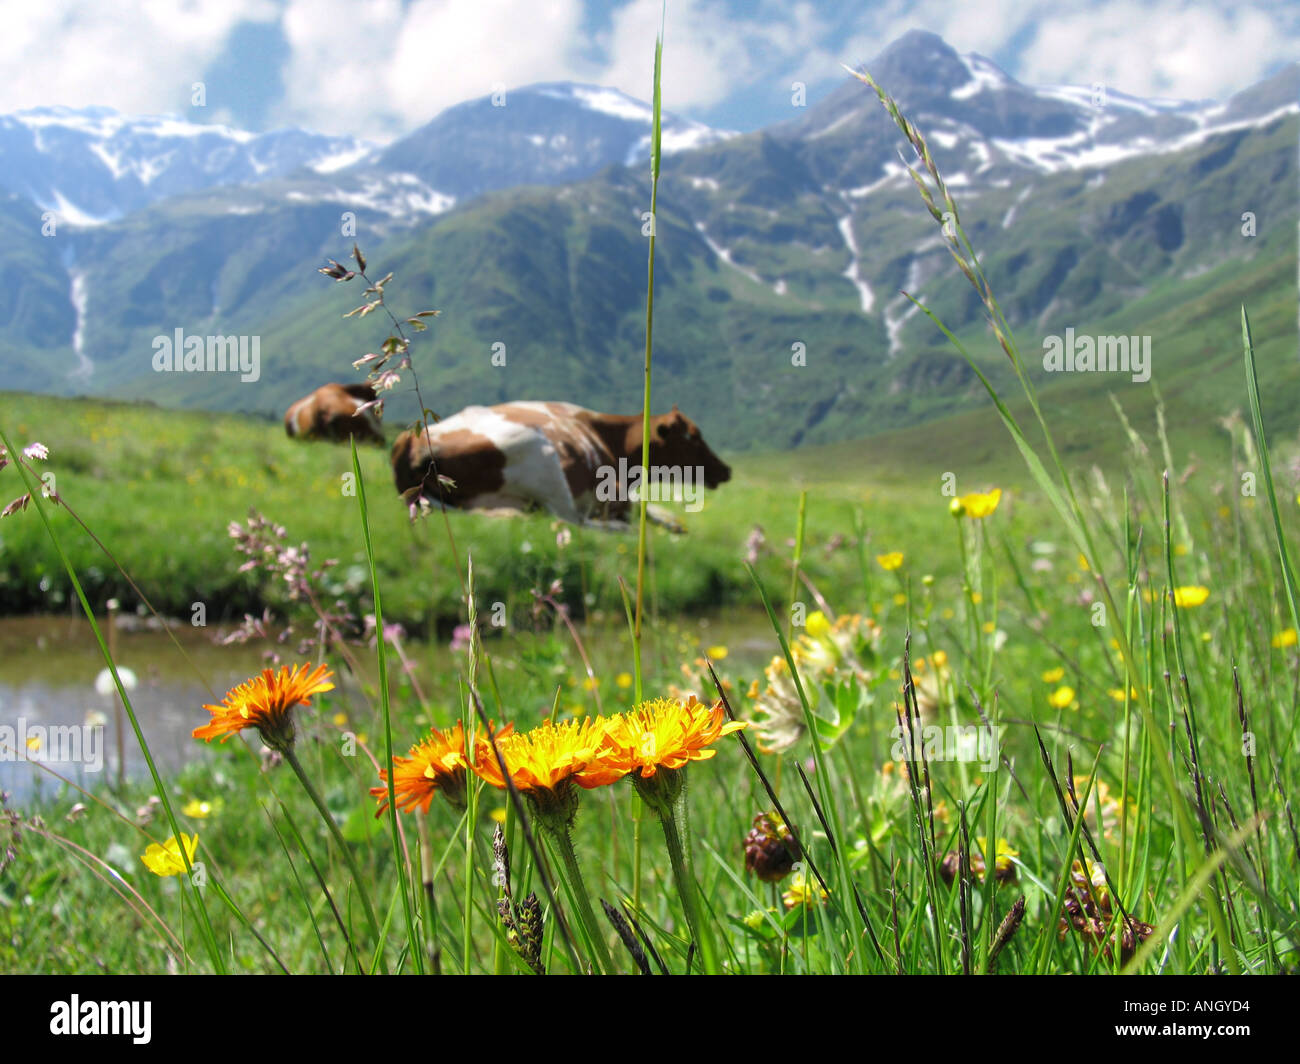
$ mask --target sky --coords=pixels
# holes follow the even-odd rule
[[[644,100],[650,96],[654,43],[663,7],[661,0],[246,0],[50,0],[34,3],[0,0],[5,29],[0,46],[0,114],[32,107],[106,105],[131,114],[167,113],[254,130],[293,126],[384,141],[410,131],[457,102],[540,81],[574,80],[612,86]],[[1103,84],[1135,95],[1222,100],[1300,56],[1300,5],[1293,0],[1200,0],[1102,0],[1064,4],[1057,0],[668,0],[665,26],[664,107],[723,129],[751,130],[789,117],[793,83],[800,82],[811,102],[843,80],[842,64],[863,64],[909,28],[936,32],[958,51],[984,54],[1028,84]],[[193,106],[195,83],[203,86],[202,106]]]

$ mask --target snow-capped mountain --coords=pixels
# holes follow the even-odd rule
[[[156,396],[161,402],[269,411],[334,373],[351,335],[339,331],[340,294],[315,269],[359,241],[372,262],[394,271],[408,305],[446,309],[437,329],[440,404],[450,407],[513,394],[564,394],[592,404],[636,406],[612,368],[643,340],[645,281],[641,214],[647,206],[650,106],[613,90],[569,83],[536,85],[454,106],[404,138],[376,150],[345,138],[248,134],[91,112],[0,123],[0,249],[24,266],[0,296],[0,386]],[[721,379],[748,405],[731,420],[736,444],[780,446],[848,438],[870,425],[905,425],[967,401],[973,380],[905,292],[926,300],[966,337],[981,340],[984,319],[902,167],[912,154],[868,87],[846,76],[844,84],[779,126],[737,135],[665,116],[656,341],[664,388],[685,395],[717,392]],[[1030,336],[1105,323],[1105,333],[1162,335],[1162,377],[1204,354],[1198,334],[1174,334],[1159,314],[1182,299],[1203,301],[1248,269],[1263,299],[1294,299],[1299,65],[1292,64],[1223,103],[1139,99],[1110,86],[1025,86],[979,55],[961,55],[931,33],[908,33],[865,64],[927,139],[1014,327]],[[183,378],[158,382],[141,352],[178,325],[195,332],[263,335],[270,361],[261,388]],[[102,217],[119,204],[85,177],[114,190],[133,190],[143,207],[118,221],[44,238],[32,223],[32,200]],[[761,366],[772,351],[788,350],[793,337],[820,353],[819,370],[787,388]],[[510,345],[512,375],[484,368],[484,336]],[[21,133],[30,150],[18,157],[3,138]]]
[[[606,166],[648,159],[652,111],[648,105],[613,89],[570,83],[546,83],[455,105],[412,133],[384,147],[356,139],[287,128],[260,134],[168,116],[129,117],[109,108],[40,108],[0,116],[0,189],[19,195],[75,226],[104,224],[163,199],[218,187],[245,186],[286,178],[281,193],[298,202],[354,202],[411,223],[445,210],[455,202],[488,191],[517,185],[562,183],[587,177]],[[731,134],[666,114],[662,134],[665,155],[712,143]]]
[[[408,172],[440,191],[462,200],[494,189],[533,184],[557,184],[588,177],[608,165],[648,165],[652,107],[615,89],[566,82],[538,84],[472,100],[445,110],[427,124],[383,150],[374,161],[380,168]],[[662,120],[662,144],[665,155],[710,144],[735,135],[665,113]]]
[[[329,136],[298,129],[283,129],[260,134],[166,116],[129,117],[106,107],[79,108],[38,108],[0,116],[0,188],[27,198],[43,210],[55,210],[65,222],[76,225],[103,224],[161,199],[221,185],[244,184],[280,177],[306,167],[325,173],[351,165],[371,152],[374,146],[350,137]]]
[[[912,121],[923,131],[951,186],[1006,183],[1024,178],[1026,171],[1039,174],[1104,167],[1123,160],[1186,149],[1216,135],[1256,126],[1300,111],[1300,64],[1295,64],[1226,102],[1142,99],[1105,85],[1032,87],[1019,83],[982,55],[959,53],[935,34],[911,30],[869,63],[869,73],[894,96]],[[773,131],[780,139],[803,142],[802,156],[827,183],[857,194],[890,177],[905,180],[889,121],[854,79],[808,109],[808,114]]]

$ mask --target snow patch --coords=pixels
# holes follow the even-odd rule
[[[1002,220],[1001,226],[1004,230],[1010,228],[1014,221],[1018,208],[1028,197],[1031,194],[1033,186],[1028,184],[1020,193],[1014,202],[1008,209]]]
[[[314,172],[322,174],[331,173],[355,164],[370,154],[372,147],[368,144],[362,143],[350,149],[346,149],[323,156],[308,165]]]
[[[759,284],[764,283],[757,273],[733,261],[730,251],[720,246],[708,236],[703,223],[697,221],[694,226],[708,248],[724,263],[742,274],[752,281]]]
[[[1008,84],[1008,79],[995,65],[981,57],[971,54],[960,57],[970,76],[970,80],[950,92],[951,99],[961,100],[969,99],[987,90],[997,90]]]
[[[855,115],[856,111],[849,111],[835,119],[827,125],[815,132],[808,135],[807,139],[811,140],[820,138],[830,134],[850,121]]]
[[[850,262],[842,273],[854,286],[859,293],[861,308],[864,314],[870,314],[874,305],[875,297],[870,286],[860,273],[860,263],[858,255],[858,249],[852,228],[852,215],[843,215],[838,222],[838,227],[850,254]]]
[[[94,369],[93,362],[84,352],[85,318],[88,297],[84,272],[73,270],[69,270],[70,286],[69,297],[75,312],[75,323],[72,341],[73,349],[79,363],[69,375],[75,379],[86,379],[92,375]]]
[[[95,216],[88,213],[66,199],[61,192],[55,191],[53,204],[40,204],[44,208],[54,211],[60,221],[72,227],[90,228],[107,224],[114,220],[116,215]]]

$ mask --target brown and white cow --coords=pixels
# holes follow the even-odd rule
[[[645,486],[655,500],[655,489],[689,495],[695,487],[713,488],[730,479],[731,471],[704,442],[697,426],[674,406],[670,413],[650,418],[649,472],[641,470],[643,427],[641,414],[625,416],[598,413],[570,403],[514,401],[490,407],[472,406],[421,431],[403,431],[391,450],[396,488],[410,504],[420,497],[461,509],[527,510],[540,505],[569,523],[626,523],[631,509],[632,487]]]
[[[287,435],[294,438],[345,441],[354,435],[359,443],[384,444],[384,438],[377,409],[372,407],[358,414],[358,407],[375,400],[376,394],[369,385],[329,383],[291,405],[285,415],[285,427]]]

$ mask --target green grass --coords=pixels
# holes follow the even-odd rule
[[[1094,837],[1134,916],[1153,925],[1177,906],[1184,878],[1172,812],[1157,794],[1145,730],[1107,693],[1123,684],[1108,628],[1094,628],[1083,598],[1090,582],[1040,500],[1015,488],[978,533],[967,529],[968,569],[938,483],[868,488],[866,481],[821,479],[812,481],[802,567],[836,611],[870,613],[884,632],[854,723],[828,757],[829,798],[841,820],[851,875],[888,957],[884,966],[865,943],[857,961],[870,971],[894,965],[888,868],[902,860],[897,924],[905,971],[958,970],[961,951],[947,932],[936,945],[910,802],[890,755],[904,636],[912,631],[914,658],[945,650],[953,682],[946,712],[964,725],[979,721],[965,684],[1006,724],[1005,749],[1014,773],[998,772],[994,791],[966,764],[931,763],[936,799],[948,812],[936,825],[937,857],[958,849],[960,802],[969,808],[970,835],[984,834],[990,799],[997,803],[996,832],[1017,849],[1017,881],[989,894],[977,885],[968,901],[978,944],[1021,893],[1026,896],[1025,922],[998,959],[999,970],[1087,971],[1105,967],[1072,934],[1058,942],[1052,911],[1070,840],[1033,734],[1036,722],[1060,778],[1070,757],[1080,778],[1094,763],[1112,801],[1125,783],[1136,811],[1122,852],[1116,830]],[[1224,836],[1249,819],[1253,800],[1234,708],[1233,665],[1259,751],[1254,767],[1261,809],[1273,813],[1243,851],[1277,911],[1252,898],[1231,863],[1226,870],[1240,898],[1226,915],[1243,967],[1260,972],[1294,966],[1296,895],[1282,804],[1295,786],[1296,737],[1293,728],[1295,648],[1272,649],[1271,638],[1289,625],[1264,500],[1198,489],[1176,487],[1173,556],[1180,583],[1208,585],[1210,600],[1179,615],[1199,756],[1204,774],[1224,786],[1233,816],[1217,801],[1212,814]],[[169,831],[133,822],[149,788],[135,783],[124,796],[100,795],[124,820],[97,804],[71,823],[63,817],[80,795],[44,788],[43,827],[22,832],[18,859],[0,879],[0,952],[0,965],[41,971],[206,969],[192,917],[182,921],[174,882],[149,875],[137,856]],[[201,834],[200,857],[291,971],[346,968],[346,947],[284,818],[291,816],[356,937],[369,941],[343,862],[285,768],[267,775],[237,741],[205,752],[167,783],[174,801],[209,800],[219,811],[181,826]],[[697,873],[726,964],[743,970],[834,971],[845,963],[847,907],[818,911],[811,937],[792,935],[771,890],[742,871],[739,846],[754,814],[771,806],[733,741],[714,760],[691,768],[690,801]],[[365,792],[378,781],[366,755],[345,756],[336,712],[379,753],[380,709],[372,672],[357,703],[332,694],[300,716],[300,754],[355,855],[382,919],[393,905],[389,934],[403,926],[392,848]],[[760,517],[772,547],[789,554],[798,509],[789,466],[769,465],[766,484],[742,464],[730,492],[745,521],[717,518],[721,504],[694,516],[690,535],[651,555],[650,575],[660,597],[680,579],[670,573],[719,551],[736,566],[749,522]],[[497,688],[484,694],[489,712],[529,727],[547,714],[558,681],[563,715],[591,708],[577,651],[563,634],[523,634],[486,643]],[[1158,462],[1149,459],[1106,469],[1107,484],[1089,483],[1082,502],[1102,536],[1104,565],[1118,573],[1133,557],[1145,588],[1161,584]],[[578,821],[577,847],[594,897],[630,897],[631,821],[621,787],[587,793]],[[394,748],[464,712],[446,656],[415,649],[428,709],[404,675],[393,681]],[[442,959],[461,958],[460,873],[464,834],[452,809],[436,800],[430,817]],[[678,686],[708,693],[698,665],[699,625],[652,616],[645,682],[648,695]],[[645,838],[641,921],[670,966],[681,969],[685,945],[666,930],[677,911],[667,860],[651,822]],[[1177,676],[1167,615],[1137,592],[1134,603],[1141,660],[1151,671],[1158,721],[1172,721],[1182,751],[1182,703],[1159,678],[1166,666]],[[188,947],[187,959],[150,916],[104,921],[105,881],[70,845],[110,862]],[[758,755],[821,868],[836,867],[789,759]],[[586,631],[609,711],[628,697],[612,680],[631,660],[626,631],[611,616]],[[311,479],[313,464],[346,456],[346,449],[289,444],[265,426],[266,484]],[[1164,969],[1201,972],[1222,960],[1203,904],[1194,899]],[[535,536],[540,549],[554,540],[546,519],[480,523],[461,515],[458,536],[474,550],[476,583],[492,563],[492,536]],[[118,418],[154,427],[148,444],[185,465],[177,444],[195,416],[88,404],[109,426]],[[385,516],[381,455],[361,454],[380,559],[409,533],[397,502]],[[233,936],[231,970],[272,971],[277,965],[245,925],[207,895],[217,941]],[[90,522],[115,550],[131,550],[132,538],[103,527],[124,484],[73,474],[58,489],[84,513],[85,491],[100,483],[105,508]],[[492,968],[490,860],[479,854],[470,967]],[[744,692],[759,673],[751,658],[733,653],[719,663],[741,716],[753,713]],[[632,536],[592,536],[593,566],[612,544],[610,566],[632,572]],[[864,573],[851,545],[825,555],[833,536],[853,537],[855,507],[870,533]],[[56,471],[64,453],[34,407],[54,400],[29,400],[27,434],[50,441]],[[213,417],[207,439],[230,448],[248,421]],[[758,569],[771,593],[784,594],[791,571],[770,555]],[[943,926],[959,925],[959,888],[936,883]],[[516,835],[516,895],[539,885]],[[225,514],[208,500],[216,528],[250,501],[236,482]],[[898,573],[881,572],[873,556],[892,548],[906,554]],[[5,520],[6,547],[34,523],[30,512]],[[1075,688],[1074,708],[1053,709],[1047,696],[1062,685]],[[387,618],[403,588],[384,571],[380,562]],[[737,921],[775,904],[774,920],[753,931]],[[506,805],[498,791],[480,795],[482,816]],[[989,622],[1007,634],[1005,646],[990,656]],[[346,545],[361,534],[355,520],[338,519]],[[1122,486],[1130,473],[1129,531],[1125,537]],[[319,557],[320,523],[301,531]],[[1132,720],[1129,773],[1125,774],[1124,721]],[[1281,470],[1283,512],[1296,487]],[[289,837],[294,864],[283,858],[276,831]],[[555,971],[567,966],[558,943],[548,961]],[[1030,553],[1030,542],[1053,542],[1052,554]],[[64,524],[69,554],[85,549]],[[1048,685],[1041,675],[1059,667],[1064,676]],[[965,593],[978,572],[979,602]],[[316,473],[323,497],[333,476]],[[629,963],[611,939],[619,970]]]
[[[7,394],[0,395],[0,422],[20,447],[35,439],[49,446],[57,491],[115,555],[159,611],[188,620],[195,602],[205,602],[210,623],[285,605],[281,592],[251,574],[241,574],[227,526],[247,518],[250,507],[286,527],[290,542],[308,542],[313,560],[338,559],[324,583],[329,593],[359,604],[369,600],[369,574],[353,496],[343,494],[351,460],[347,447],[289,441],[278,424],[237,416],[168,411],[146,405]],[[743,562],[745,540],[757,523],[779,553],[767,553],[759,571],[783,585],[780,539],[790,530],[788,476],[805,475],[824,484],[812,512],[840,522],[855,506],[876,513],[895,510],[909,492],[898,487],[868,495],[862,469],[846,465],[826,486],[827,464],[813,457],[799,475],[797,457],[741,456],[732,481],[707,495],[700,513],[677,511],[689,533],[678,540],[655,526],[649,531],[649,556],[671,557],[671,564],[653,564],[647,585],[647,608],[664,615],[754,604]],[[521,618],[532,606],[531,591],[560,578],[572,607],[622,614],[616,579],[635,560],[636,536],[576,529],[568,546],[557,546],[555,520],[545,514],[505,520],[455,512],[448,517],[458,540],[473,545],[480,598]],[[359,455],[369,494],[387,617],[423,632],[463,621],[461,591],[440,517],[412,526],[393,488],[386,451],[366,448]],[[16,518],[0,524],[0,597],[6,613],[63,611],[70,608],[69,589],[48,539],[34,522]],[[138,599],[107,557],[57,509],[51,517],[67,534],[67,549],[96,609],[115,595],[131,610]],[[844,580],[857,564],[844,550],[809,568],[816,579]],[[902,521],[894,535],[903,541],[940,534],[942,522],[920,517]],[[22,490],[11,467],[0,472],[0,491],[6,502]]]

